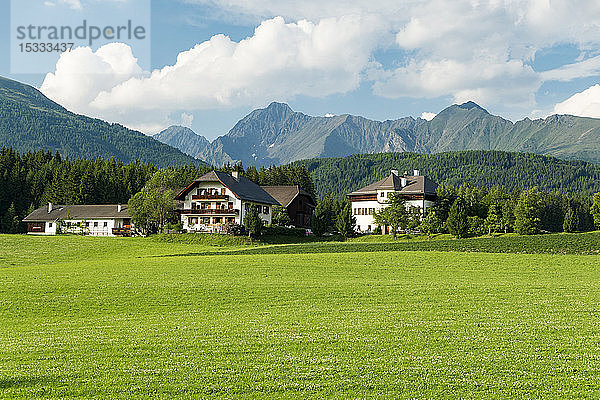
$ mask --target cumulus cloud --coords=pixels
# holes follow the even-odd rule
[[[413,61],[406,66],[398,68],[392,71],[379,74],[374,85],[374,93],[383,97],[392,98],[402,97],[431,98],[448,95],[453,97],[455,102],[463,102],[471,100],[484,104],[488,104],[506,100],[510,98],[511,103],[526,106],[533,102],[533,95],[541,83],[537,74],[528,66],[517,60],[511,60],[507,62],[498,62],[494,60],[483,59],[463,61],[444,59],[439,61],[427,60],[419,62]]]
[[[585,117],[600,118],[600,84],[597,84],[579,93],[577,93],[566,100],[556,105],[553,111],[558,114],[567,114]]]
[[[95,53],[88,47],[79,47],[70,52],[62,53],[56,65],[55,73],[47,73],[40,90],[49,97],[67,108],[77,112],[93,113],[94,109],[90,105],[100,92],[110,90],[119,84],[134,77],[142,76],[142,70],[128,45],[121,43],[113,43],[102,46]]]
[[[600,3],[584,0],[452,0],[401,1],[393,0],[358,0],[350,4],[343,0],[299,0],[293,3],[276,0],[185,0],[219,8],[234,16],[243,15],[261,21],[252,36],[238,42],[224,35],[217,35],[179,54],[175,63],[150,72],[141,71],[131,51],[124,47],[102,48],[95,52],[84,48],[61,56],[55,71],[46,77],[41,91],[71,109],[143,129],[156,129],[181,120],[181,115],[195,110],[264,105],[271,101],[288,101],[297,96],[320,97],[352,91],[364,84],[371,86],[374,94],[387,98],[428,98],[449,97],[458,102],[473,100],[487,107],[499,105],[514,116],[528,115],[536,106],[535,94],[545,81],[564,81],[600,74],[600,56],[579,60],[573,64],[541,73],[534,71],[531,65],[538,50],[566,43],[575,44],[583,53],[600,45]],[[399,51],[401,55],[395,60],[378,61],[378,49]]]
[[[420,117],[420,118],[425,120],[430,121],[437,115],[436,113],[428,112],[423,112]]]
[[[48,74],[41,88],[44,93],[75,111],[91,113],[122,121],[130,119],[133,113],[144,114],[145,120],[165,120],[172,112],[196,109],[210,109],[245,105],[258,106],[274,100],[288,100],[297,95],[322,96],[354,90],[359,86],[362,72],[370,62],[370,57],[385,27],[373,18],[357,16],[323,19],[318,24],[303,20],[296,23],[286,23],[283,18],[277,17],[263,22],[256,29],[253,36],[237,42],[224,35],[218,35],[179,54],[176,63],[143,75],[128,46],[121,44],[106,45],[94,52],[85,47],[62,55],[54,73]]]

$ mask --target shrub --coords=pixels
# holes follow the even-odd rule
[[[223,233],[234,236],[240,236],[245,234],[244,228],[242,225],[235,223],[228,223],[223,226]]]

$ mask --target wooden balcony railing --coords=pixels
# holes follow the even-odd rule
[[[225,201],[229,200],[229,196],[228,195],[214,194],[202,194],[200,195],[192,195],[192,200],[225,200]]]
[[[178,211],[182,214],[205,215],[238,215],[239,211],[235,209],[182,209]]]

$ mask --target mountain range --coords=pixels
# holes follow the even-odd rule
[[[104,159],[113,158],[125,162],[141,161],[161,167],[172,165],[199,164],[203,163],[175,148],[160,142],[140,132],[128,129],[119,124],[115,124],[73,113],[49,99],[36,89],[28,85],[0,77],[0,147],[10,147],[19,152],[24,152],[45,149],[73,159],[82,158],[92,159],[100,157]]]
[[[266,108],[255,110],[242,119],[226,134],[210,141],[188,128],[173,126],[152,137],[120,125],[73,113],[48,98],[31,86],[0,77],[0,147],[10,147],[21,152],[43,149],[59,153],[70,158],[114,158],[124,162],[141,161],[160,166],[209,163],[214,165],[241,162],[246,166],[282,165],[302,159],[340,157],[355,154],[399,152],[412,152],[422,154],[467,150],[495,150],[541,154],[569,160],[577,159],[600,164],[600,119],[578,117],[567,115],[553,115],[544,119],[532,120],[528,118],[515,122],[491,114],[473,102],[449,106],[429,121],[419,118],[406,117],[394,120],[376,121],[359,116],[347,115],[316,117],[293,111],[287,104],[273,102]]]
[[[424,154],[465,150],[500,150],[548,155],[564,159],[576,159],[600,163],[600,119],[586,118],[567,115],[553,115],[544,119],[533,120],[526,118],[515,123],[489,112],[473,102],[449,106],[429,121],[419,118],[406,117],[394,120],[374,121],[360,116],[342,115],[327,117],[316,117],[293,111],[287,104],[271,103],[267,108],[255,110],[241,120],[225,135],[217,138],[211,142],[187,128],[171,127],[155,136],[157,140],[178,148],[188,154],[215,165],[226,163],[241,162],[245,165],[263,166],[284,164],[302,159],[330,157],[341,157],[352,154],[392,152],[412,152]]]

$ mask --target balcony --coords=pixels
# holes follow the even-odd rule
[[[228,195],[214,194],[202,194],[200,195],[192,195],[192,200],[217,200],[226,201],[230,200]]]
[[[239,211],[235,209],[183,209],[178,211],[182,214],[203,215],[238,215]]]

